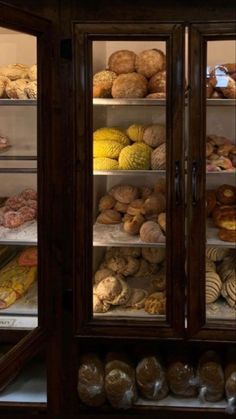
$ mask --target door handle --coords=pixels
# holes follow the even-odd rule
[[[181,201],[181,192],[180,171],[180,163],[179,161],[175,161],[175,174],[174,178],[175,192],[175,201],[176,205],[180,205]]]
[[[197,205],[198,198],[197,195],[197,179],[198,169],[198,165],[196,161],[195,160],[192,164],[192,205],[195,206]]]

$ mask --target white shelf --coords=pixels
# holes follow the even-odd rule
[[[131,99],[133,98],[128,99],[122,98],[118,99],[112,98],[93,98],[93,105],[98,106],[131,106],[129,105],[136,106],[166,106],[167,101],[165,100],[167,99],[157,99],[145,98]],[[209,106],[236,106],[236,100],[234,99],[207,99],[206,103],[208,107]],[[188,105],[188,101],[189,100],[185,99],[185,105]]]
[[[207,246],[220,247],[224,247],[231,248],[235,249],[236,245],[236,243],[234,242],[223,241],[218,238],[218,234],[219,228],[218,228],[213,225],[213,221],[208,219],[207,221],[206,219],[206,244]]]
[[[236,173],[236,169],[231,169],[233,170],[226,170],[216,171],[212,171],[206,172],[207,177],[209,175],[227,175],[225,174],[230,175],[235,175]]]
[[[197,398],[178,398],[171,395],[168,395],[167,397],[162,400],[156,401],[151,401],[140,398],[139,398],[135,404],[135,406],[150,406],[154,407],[157,406],[164,407],[189,408],[199,408],[204,410],[205,409],[220,409],[225,410],[227,405],[226,401],[222,400],[218,402],[207,402],[203,403]]]
[[[20,227],[12,229],[3,227],[4,226],[0,226],[0,244],[4,244],[7,245],[11,244],[20,245],[28,245],[37,244],[37,222],[34,220],[25,223],[20,226]]]
[[[19,375],[16,379],[11,382],[0,394],[0,406],[8,403],[15,404],[13,403],[22,404],[37,404],[37,403],[46,405],[47,401],[47,390],[46,373],[46,369],[44,365],[40,363],[31,362]]]
[[[109,246],[120,247],[124,246],[141,247],[165,247],[165,243],[147,243],[142,241],[138,235],[133,236],[123,231],[123,223],[112,225],[107,225],[95,223],[93,227],[93,246]]]
[[[110,171],[94,171],[93,174],[97,176],[98,175],[114,176],[119,175],[131,176],[142,175],[146,175],[157,174],[164,175],[166,174],[166,170],[114,170]]]
[[[1,312],[0,315],[0,330],[5,329],[10,330],[8,329],[14,330],[18,329],[23,330],[30,330],[34,329],[39,326],[38,325],[38,317],[36,316],[29,316],[9,315],[1,315]]]
[[[209,320],[218,320],[223,321],[221,320],[234,321],[235,323],[236,317],[236,308],[230,307],[227,302],[227,301],[222,298],[221,298],[216,301],[217,302],[211,303],[206,305],[206,319]]]
[[[0,99],[0,106],[37,106],[37,100],[31,99],[22,100],[20,99]]]
[[[114,307],[107,312],[105,313],[94,313],[94,318],[100,318],[108,320],[109,318],[113,320],[116,319],[118,320],[134,318],[132,319],[137,320],[143,320],[147,321],[151,320],[160,321],[165,321],[166,316],[157,314],[156,315],[152,315],[148,313],[143,309],[137,310],[128,308],[124,308]]]

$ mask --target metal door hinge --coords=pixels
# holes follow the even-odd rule
[[[65,39],[61,40],[60,45],[60,54],[61,58],[72,61],[72,40],[70,37],[69,39]]]

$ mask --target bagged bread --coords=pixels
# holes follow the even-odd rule
[[[105,390],[107,398],[110,403],[114,408],[119,409],[126,409],[131,408],[137,397],[137,394],[135,378],[135,371],[134,369],[126,358],[119,355],[111,354],[107,358],[107,362],[105,368]]]
[[[105,402],[104,379],[104,370],[102,362],[96,354],[90,353],[82,356],[81,359],[78,374],[78,388],[77,386],[79,396],[82,402],[88,406],[96,407],[100,406]]]
[[[197,392],[197,382],[194,371],[193,367],[187,360],[179,358],[169,364],[167,371],[167,375],[168,383],[169,387],[173,394],[177,396],[184,397],[192,397],[196,396]]]
[[[198,382],[200,386],[200,390],[199,397],[202,402],[208,401],[213,402],[219,401],[223,397],[224,391],[224,375],[222,367],[220,363],[219,357],[217,355],[214,351],[206,351],[202,356],[199,361],[197,371],[197,376]]]
[[[236,408],[236,361],[232,361],[230,362],[226,365],[224,373],[225,373],[225,393],[227,401],[227,405],[226,410],[227,413],[232,414],[235,412]]]
[[[144,397],[150,400],[160,400],[166,397],[169,391],[167,383],[164,369],[161,364],[157,357],[153,356],[147,356],[140,360],[136,368],[136,379],[138,388],[143,396]]]

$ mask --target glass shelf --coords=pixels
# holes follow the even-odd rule
[[[167,101],[164,99],[152,99],[146,98],[132,99],[128,99],[98,98],[93,98],[93,105],[98,106],[118,106],[116,105],[125,106],[166,106]],[[207,99],[206,104],[207,102],[207,106],[236,106],[236,100],[234,99]],[[189,100],[185,99],[185,105],[188,105],[188,101]]]
[[[115,175],[126,175],[124,176],[131,175],[129,176],[138,175],[157,174],[159,174],[165,175],[167,170],[113,170],[111,171],[94,171],[93,174],[97,176],[98,175],[104,175],[108,176]]]

